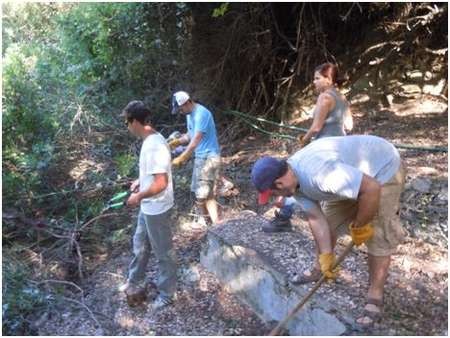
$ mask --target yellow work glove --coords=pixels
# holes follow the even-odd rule
[[[175,149],[176,147],[182,144],[181,140],[179,139],[175,139],[169,142],[169,146],[171,150]]]
[[[305,142],[304,137],[305,135],[301,136],[300,135],[297,139],[298,144],[299,142],[300,148],[303,148],[306,144],[307,146],[308,142]]]
[[[172,162],[172,165],[175,166],[180,166],[182,165],[190,159],[191,155],[191,153],[189,152],[183,152],[180,156],[176,157]]]
[[[322,273],[329,279],[335,279],[337,274],[337,269],[332,270],[332,268],[335,262],[335,255],[332,253],[325,253],[319,255],[319,262],[321,270]]]
[[[363,226],[359,227],[355,227],[352,222],[349,227],[350,233],[354,244],[358,246],[362,244],[371,238],[374,234],[374,230],[371,224],[369,223]]]

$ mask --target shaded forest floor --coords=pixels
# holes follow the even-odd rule
[[[128,307],[124,295],[117,291],[117,287],[125,281],[131,254],[130,242],[136,211],[131,211],[117,219],[110,219],[108,225],[111,229],[124,228],[126,241],[99,256],[90,258],[90,273],[79,285],[83,290],[84,298],[81,303],[60,301],[55,307],[35,315],[34,325],[40,335],[265,335],[271,329],[265,324],[234,296],[226,291],[216,278],[199,265],[200,248],[205,241],[206,231],[194,231],[189,228],[192,201],[188,194],[190,168],[185,168],[174,172],[176,187],[175,244],[179,266],[178,300],[175,305],[154,313],[146,306],[135,308]],[[448,256],[447,252],[448,164],[447,153],[400,150],[407,170],[406,188],[402,198],[401,218],[409,234],[406,242],[399,247],[398,253],[394,258],[386,289],[385,313],[382,322],[371,331],[363,332],[349,327],[348,335],[447,335],[448,317]],[[448,133],[447,106],[442,100],[424,96],[381,110],[364,103],[352,104],[355,120],[355,134],[367,133],[381,136],[395,143],[447,146]],[[255,190],[250,185],[249,174],[252,163],[263,154],[288,155],[294,148],[292,142],[273,140],[256,134],[249,135],[239,143],[228,144],[222,139],[224,159],[224,175],[234,183],[233,193],[219,199],[225,217],[244,209],[256,210]],[[352,274],[356,289],[365,290],[367,286],[367,275],[364,264],[358,264]],[[355,295],[352,300],[356,309],[362,308],[364,300],[351,289],[349,295]],[[154,258],[149,265],[147,279],[152,280],[156,274]],[[305,226],[300,219],[294,218],[294,225]],[[308,127],[311,121],[302,121],[298,126]],[[73,299],[79,299],[75,292]],[[365,254],[363,249],[358,255]]]

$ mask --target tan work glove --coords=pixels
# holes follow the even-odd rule
[[[304,136],[306,135],[301,135],[303,136],[299,136],[297,139],[298,144],[299,143],[300,148],[302,148],[308,144],[310,142],[306,142],[304,139]]]
[[[371,238],[374,234],[374,230],[371,224],[369,223],[365,225],[360,227],[355,227],[352,222],[349,227],[350,233],[353,241],[356,246],[358,246],[362,244]]]
[[[181,140],[179,139],[175,139],[171,141],[168,144],[171,150],[175,149],[178,146],[182,144]]]
[[[332,253],[325,253],[319,255],[319,262],[321,270],[321,271],[326,278],[333,280],[336,278],[337,273],[337,269],[332,270],[332,268],[335,262],[335,255]]]
[[[175,166],[180,166],[182,165],[189,160],[191,156],[191,152],[184,152],[179,156],[177,157],[172,161],[172,165]]]

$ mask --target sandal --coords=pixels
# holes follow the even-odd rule
[[[321,278],[322,274],[321,270],[317,268],[313,268],[310,275],[300,274],[295,275],[291,280],[292,283],[297,285],[310,283],[315,282],[316,282]]]
[[[368,298],[367,304],[366,305],[363,311],[363,316],[357,319],[356,321],[361,327],[366,329],[369,328],[373,327],[374,324],[379,322],[381,320],[383,313],[383,300],[381,299]],[[377,310],[379,311],[373,311],[366,309],[367,305],[372,305],[379,309]]]

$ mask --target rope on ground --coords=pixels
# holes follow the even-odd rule
[[[89,187],[82,189],[76,189],[66,190],[62,189],[59,191],[57,191],[40,195],[34,196],[26,196],[19,199],[19,201],[26,200],[32,200],[44,198],[51,196],[58,195],[66,195],[66,194],[70,195],[73,193],[85,193],[89,192],[90,193],[100,191],[106,188],[112,188],[118,186],[122,186],[126,185],[130,183],[130,180],[125,178],[120,180],[114,181],[109,181],[107,182],[103,185],[99,187],[94,187],[96,188]]]
[[[272,121],[260,117],[256,117],[234,110],[226,110],[228,111],[224,111],[224,113],[233,115],[239,117],[243,119],[249,119],[269,124],[279,127],[283,128],[302,132],[307,133],[308,129],[282,124]]]
[[[235,110],[227,110],[223,113],[236,116],[255,129],[271,136],[275,136],[280,138],[284,138],[291,139],[295,140],[296,138],[292,136],[288,135],[270,132],[262,129],[249,121],[252,120],[265,123],[276,126],[282,128],[298,131],[306,133],[308,130],[306,129],[282,124],[272,121],[257,117],[252,116]],[[448,149],[446,147],[436,146],[417,146],[405,144],[397,144],[393,143],[396,148],[409,150],[416,151],[441,152],[448,152]]]
[[[288,139],[295,140],[296,138],[290,135],[280,134],[281,133],[270,132],[261,128],[250,121],[251,120],[262,120],[266,122],[270,122],[273,124],[279,125],[277,123],[259,118],[252,117],[239,112],[233,111],[225,111],[225,113],[228,113],[236,116],[240,118],[242,121],[258,131],[273,137],[284,138]],[[242,116],[238,115],[241,114]],[[243,117],[246,116],[248,117]]]
[[[393,143],[395,147],[396,147],[400,149],[415,150],[420,151],[439,152],[448,152],[448,149],[444,147],[434,146],[416,146],[404,144],[397,144]]]

